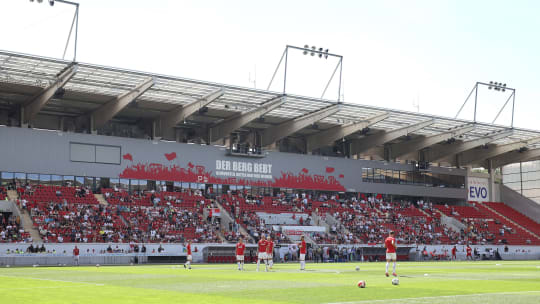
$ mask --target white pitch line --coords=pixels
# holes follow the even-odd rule
[[[14,288],[0,288],[0,291],[5,290],[25,290],[42,289],[55,289],[62,288],[77,287],[75,286],[51,286],[47,287],[32,287]]]
[[[379,302],[402,301],[412,300],[435,299],[443,298],[466,297],[474,296],[491,295],[500,295],[509,294],[532,293],[540,293],[540,291],[527,291],[509,292],[487,293],[468,294],[454,295],[440,296],[422,297],[404,298],[386,299],[382,299],[366,300],[360,301],[338,302],[330,302],[325,304],[355,304],[368,303]]]
[[[21,279],[29,279],[38,280],[49,281],[58,282],[69,283],[88,284],[98,286],[103,286],[106,284],[87,282],[74,281],[60,280],[50,279],[38,278],[19,276],[14,276],[0,275],[0,277],[16,278]]]

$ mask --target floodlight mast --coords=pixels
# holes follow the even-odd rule
[[[477,82],[469,94],[457,113],[454,118],[456,119],[459,115],[467,103],[473,92],[475,93],[474,104],[474,121],[476,124],[477,118],[477,110],[478,88],[480,86],[486,86],[490,90],[492,89],[496,91],[503,92],[507,90],[512,92],[493,120],[491,123],[494,124],[510,100],[512,99],[511,123],[510,127],[513,128],[514,119],[515,103],[515,89],[507,87],[506,83],[503,83],[490,81],[489,83]]]
[[[325,87],[321,96],[321,99],[323,99],[326,92],[336,73],[339,67],[339,74],[338,95],[337,102],[341,103],[342,70],[343,62],[343,56],[335,54],[329,52],[329,49],[318,48],[314,46],[305,45],[302,49],[302,47],[287,45],[274,72],[269,84],[266,90],[269,90],[278,71],[284,59],[284,73],[283,94],[286,95],[287,77],[288,61],[288,57],[289,49],[300,51],[302,51],[304,55],[309,55],[313,56],[318,55],[317,57],[326,59],[329,57],[334,57],[339,59],[338,63]]]
[[[55,2],[66,4],[75,6],[75,11],[73,19],[68,36],[62,58],[63,60],[65,57],[70,40],[73,31],[73,27],[75,26],[74,49],[74,55],[73,62],[76,62],[77,52],[78,34],[79,12],[79,3],[63,0],[47,0],[50,5],[50,6],[54,6]],[[39,0],[36,2],[41,3],[44,1],[40,0]],[[30,2],[34,2],[34,0],[30,0]]]

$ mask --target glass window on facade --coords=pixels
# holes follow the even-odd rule
[[[129,191],[134,192],[135,192],[139,190],[139,180],[135,180],[133,179],[128,182],[130,182],[129,185]]]
[[[374,180],[374,169],[372,168],[367,168],[367,181],[369,182],[373,182]]]
[[[15,176],[14,173],[10,172],[1,172],[1,176],[0,174],[1,180],[1,185],[5,187],[6,187],[12,183]]]
[[[362,168],[362,181],[364,182],[368,182],[368,168]]]
[[[146,191],[148,188],[148,181],[146,180],[139,180],[139,191]]]
[[[407,184],[410,185],[414,184],[414,176],[412,171],[407,171]]]
[[[125,190],[129,190],[129,179],[120,179],[119,186],[120,189]]]
[[[39,178],[40,184],[45,185],[50,185],[51,179],[51,175],[49,174],[40,174]]]
[[[399,183],[402,184],[407,184],[407,171],[399,171]]]
[[[61,186],[62,184],[62,176],[60,175],[51,175],[51,185],[56,186]]]
[[[27,180],[30,185],[35,185],[39,184],[39,174],[35,174],[31,173],[33,174],[27,174]]]
[[[176,192],[180,192],[182,188],[182,183],[180,182],[175,182],[173,183],[174,191]],[[159,187],[161,184],[162,183],[158,181],[157,183]],[[163,188],[158,189],[160,190]]]
[[[84,177],[84,186],[90,189],[95,189],[94,178],[92,177]]]
[[[113,189],[115,188],[113,187],[118,187],[118,188],[120,187],[120,183],[119,179],[115,178],[111,178],[110,181],[110,188]]]
[[[183,182],[182,185],[182,189],[187,189],[185,190],[190,189],[190,184],[185,182]]]
[[[18,173],[18,172],[14,174],[15,178],[15,179],[17,186],[24,186],[26,183],[26,174],[24,173]]]
[[[395,184],[399,184],[400,182],[400,171],[398,170],[393,170],[393,183]]]
[[[85,178],[80,176],[76,176],[75,179],[75,184],[73,185],[80,187],[84,185]]]
[[[66,186],[73,186],[74,184],[74,176],[63,176],[63,185]]]

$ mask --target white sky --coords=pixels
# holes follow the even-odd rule
[[[78,61],[250,87],[266,88],[286,44],[301,46],[306,44],[329,48],[331,52],[344,56],[343,79],[343,98],[347,102],[413,111],[418,103],[421,112],[450,117],[455,115],[476,81],[499,81],[517,89],[515,126],[539,130],[540,100],[540,42],[538,38],[540,1],[449,1],[339,1],[281,1],[247,1],[80,0]],[[45,2],[40,4],[26,0],[0,0],[0,49],[59,58],[62,54],[73,14],[73,7],[58,3],[52,8]],[[320,96],[336,62],[297,54],[290,55],[287,92],[316,97]],[[491,122],[509,94],[480,89],[478,106],[479,120]],[[337,99],[337,81],[333,81],[324,98]],[[282,91],[283,74],[281,69],[271,90]],[[507,126],[510,122],[510,106],[496,122]],[[459,118],[472,119],[472,99]],[[66,58],[73,58],[71,46]]]

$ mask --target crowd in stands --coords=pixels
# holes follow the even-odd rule
[[[116,188],[112,189],[102,189],[103,194],[109,205],[103,205],[92,201],[91,205],[75,199],[84,198],[92,194],[88,189],[82,188],[61,189],[41,186],[35,187],[27,186],[19,189],[21,196],[20,204],[23,209],[27,209],[36,227],[45,242],[141,242],[155,243],[162,242],[184,242],[189,239],[195,242],[218,242],[219,221],[215,221],[204,219],[201,211],[206,207],[211,207],[211,203],[203,197],[200,192],[188,193],[174,193],[150,191],[130,193]],[[42,193],[55,193],[52,197]]]
[[[395,231],[398,244],[484,244],[526,242],[523,238],[508,238],[509,235],[519,235],[516,226],[487,213],[480,205],[457,206],[437,205],[430,202],[390,201],[380,196],[345,197],[337,194],[291,193],[278,193],[274,196],[248,194],[244,191],[231,191],[211,198],[201,190],[190,189],[173,192],[166,189],[130,192],[116,187],[100,189],[108,205],[100,204],[90,189],[83,187],[30,185],[20,185],[17,189],[20,207],[28,212],[36,228],[45,242],[137,242],[156,243],[163,242],[180,243],[189,240],[196,242],[236,242],[245,230],[251,237],[243,238],[248,242],[255,242],[262,234],[269,235],[277,242],[290,242],[286,234],[272,228],[280,223],[284,214],[292,214],[283,224],[291,225],[328,225],[327,232],[306,232],[317,244],[379,244],[391,229]],[[23,241],[27,239],[18,225],[15,229],[11,218],[10,225],[2,224],[2,241]],[[220,205],[230,214],[234,222],[222,226],[218,217],[206,216],[205,209],[218,208]],[[458,231],[442,224],[441,220],[442,214],[456,218],[465,227]],[[0,193],[6,192],[2,187]]]
[[[5,243],[28,242],[33,241],[29,234],[22,229],[21,225],[21,221],[19,217],[11,214],[5,213],[0,213],[0,242]]]
[[[7,189],[4,187],[0,187],[0,201],[2,200],[6,200],[7,198]]]

